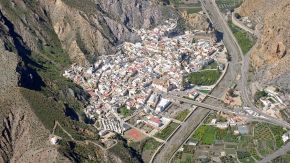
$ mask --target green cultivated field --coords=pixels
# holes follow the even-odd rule
[[[250,34],[236,26],[230,21],[229,20],[228,24],[237,40],[242,50],[243,54],[245,54],[251,49],[255,42],[255,41],[254,37],[250,35]]]
[[[201,5],[199,1],[196,1],[196,3],[185,3],[184,1],[180,0],[170,0],[170,4],[174,6],[180,11],[185,11],[189,14],[192,14],[197,13],[201,11],[202,11]]]
[[[186,110],[180,111],[176,117],[175,118],[175,119],[180,121],[184,121],[184,120],[190,112],[187,108]]]
[[[278,126],[272,125],[268,124],[270,125],[268,125],[272,132],[274,136],[274,138],[276,142],[276,148],[281,148],[284,143],[281,136],[282,135],[286,132],[284,129]]]
[[[175,157],[175,162],[179,162],[189,160],[189,156],[192,155],[191,159],[194,163],[196,157],[195,153],[199,153],[199,148],[208,148],[209,151],[213,151],[216,149],[210,147],[216,146],[220,147],[220,144],[216,145],[216,140],[224,146],[223,150],[226,152],[227,156],[232,155],[232,158],[228,157],[221,158],[226,162],[235,162],[238,160],[242,163],[252,163],[256,162],[260,160],[265,156],[280,148],[284,144],[281,137],[286,131],[281,127],[265,123],[253,123],[248,125],[250,132],[249,134],[243,135],[240,134],[236,135],[233,134],[234,130],[237,130],[237,127],[230,127],[227,129],[220,129],[213,126],[207,125],[203,125],[198,128],[192,135],[191,140],[199,140],[198,147],[187,145],[182,146],[184,148],[183,152],[179,152]],[[278,158],[276,162],[282,162],[286,160],[290,160],[290,155],[286,155]],[[209,123],[212,118],[217,118],[218,120],[218,115],[209,115],[208,120],[207,118],[206,123]],[[184,155],[189,154],[191,155]]]
[[[276,142],[274,138],[270,129],[267,124],[266,124],[259,123],[255,125],[254,132],[254,139],[257,140],[258,150],[261,155],[266,156],[266,155],[271,153],[275,150]]]
[[[201,144],[205,144],[208,145],[214,144],[215,140],[223,140],[229,142],[236,142],[238,138],[237,136],[233,135],[231,130],[229,129],[220,129],[212,126],[204,125],[200,127],[195,131],[195,132],[192,137],[194,139],[195,139],[199,140]]]
[[[221,12],[225,12],[230,11],[236,8],[241,5],[241,4],[243,0],[216,0],[217,5]]]
[[[221,73],[219,70],[203,70],[199,72],[194,72],[188,75],[187,78],[187,79],[190,84],[194,84],[204,86],[212,85],[215,84],[220,77]]]
[[[156,134],[155,136],[158,138],[165,140],[170,136],[170,133],[171,135],[173,131],[177,128],[178,124],[173,122],[171,122],[168,126],[161,131]]]

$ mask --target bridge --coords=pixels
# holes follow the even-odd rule
[[[250,120],[257,121],[265,122],[273,124],[284,127],[290,129],[290,124],[286,122],[275,118],[263,113],[254,111],[251,109],[250,108],[246,109],[236,109],[232,110],[224,108],[218,107],[203,103],[199,102],[184,98],[172,93],[168,93],[166,94],[162,94],[162,96],[170,100],[175,101],[179,101],[193,105],[204,108],[212,110],[229,114],[237,115],[243,117],[249,118]],[[181,94],[179,93],[178,93],[179,95]]]

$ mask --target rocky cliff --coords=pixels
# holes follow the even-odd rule
[[[258,26],[261,34],[256,46],[251,57],[253,66],[256,70],[256,74],[258,78],[261,82],[265,83],[269,83],[276,84],[285,88],[290,88],[289,81],[290,73],[290,68],[288,65],[290,62],[290,52],[289,54],[290,43],[289,41],[290,35],[289,31],[290,27],[290,21],[289,17],[290,9],[290,0],[251,0],[247,0],[242,4],[240,14],[243,16],[248,16],[252,18],[259,24]]]
[[[53,125],[57,121],[79,142],[86,140],[96,141],[96,132],[91,125],[86,124],[82,112],[87,96],[82,90],[62,77],[63,70],[73,62],[81,64],[86,64],[95,60],[97,56],[102,55],[113,54],[117,46],[126,41],[135,41],[139,39],[133,32],[135,28],[150,28],[167,18],[176,16],[174,10],[167,6],[163,6],[156,0],[44,0],[0,0],[0,128],[0,162],[78,162],[95,158],[101,160],[106,153],[95,147],[83,148],[85,144],[71,143],[68,139],[63,148],[49,144],[49,136],[52,132]],[[64,114],[65,107],[72,108],[80,116],[79,121],[71,119]],[[58,130],[59,136],[68,137]],[[70,147],[75,144],[74,148]]]
[[[16,32],[23,37],[24,42],[33,50],[43,51],[61,47],[69,55],[71,60],[79,63],[84,64],[88,61],[93,61],[97,55],[113,54],[116,46],[125,41],[134,41],[138,39],[132,31],[135,28],[145,27],[146,28],[153,26],[159,22],[165,17],[160,6],[156,1],[130,0],[101,0],[97,1],[89,0],[82,1],[74,0],[48,0],[44,1],[32,0],[26,0],[22,1],[16,0],[1,0],[1,10],[6,17],[14,24]]]
[[[205,31],[207,31],[211,30],[210,25],[210,23],[208,19],[205,14],[203,14],[197,13],[189,14],[186,12],[182,12],[181,15],[186,22],[187,22],[191,29],[197,29]]]
[[[35,114],[32,111],[29,104],[25,99],[20,92],[20,88],[17,86],[19,75],[15,70],[16,67],[19,62],[19,59],[16,54],[8,51],[1,45],[0,52],[0,74],[1,78],[0,83],[0,109],[1,113],[0,118],[0,129],[1,133],[0,138],[0,162],[47,162],[55,161],[60,159],[67,160],[63,156],[59,155],[57,148],[53,147],[49,145],[48,137],[49,133],[39,121]]]

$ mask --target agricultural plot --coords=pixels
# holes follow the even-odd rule
[[[276,148],[280,148],[284,143],[282,140],[281,134],[282,136],[286,131],[282,128],[278,126],[272,125],[268,125],[272,132],[274,136],[276,143]]]
[[[179,112],[177,116],[174,118],[177,120],[182,121],[180,122],[184,121],[184,120],[188,115],[190,112],[190,110],[186,109],[184,110]]]
[[[190,1],[192,2],[177,0],[170,0],[170,4],[174,6],[180,11],[184,12],[185,10],[188,14],[192,14],[197,13],[201,11],[202,11],[201,3],[198,1]]]
[[[209,153],[214,152],[218,149],[224,151],[227,155],[219,158],[225,162],[231,162],[252,163],[256,162],[260,160],[265,156],[271,153],[279,148],[283,145],[283,141],[281,139],[282,135],[286,132],[283,128],[269,124],[265,123],[253,123],[248,125],[250,132],[247,134],[243,134],[233,135],[234,131],[238,129],[237,127],[230,127],[227,129],[220,129],[210,125],[204,125],[200,126],[193,134],[190,140],[192,143],[198,141],[198,144],[196,146],[192,145],[191,148],[188,148],[189,145],[183,145],[183,152],[179,152],[179,157],[175,156],[175,162],[185,162],[190,159],[183,156],[184,153],[193,154],[191,162],[197,161],[198,154],[203,153],[205,150]],[[205,121],[206,124],[209,124],[212,118],[218,119],[218,116],[211,114]],[[290,156],[285,156],[277,158],[282,162],[286,160],[290,160]],[[206,156],[211,160],[211,156],[210,154]]]
[[[194,155],[193,153],[182,152],[178,152],[174,158],[174,161],[172,162],[177,163],[191,163],[195,161],[193,161]]]
[[[173,122],[170,123],[170,124],[161,131],[156,134],[155,136],[158,138],[165,140],[167,139],[178,126],[178,124]]]
[[[273,152],[276,148],[275,149],[276,143],[275,145],[275,140],[270,129],[267,124],[266,124],[259,123],[255,125],[254,132],[254,138],[256,142],[257,148],[259,152],[262,156],[264,156]]]
[[[198,72],[194,72],[188,75],[186,79],[190,84],[194,84],[203,86],[207,86],[215,84],[220,77],[221,73],[219,70],[205,70]]]
[[[230,28],[232,31],[238,42],[238,43],[240,46],[243,53],[244,54],[245,54],[251,49],[255,42],[256,41],[254,37],[250,34],[236,26],[230,21],[228,23]]]
[[[192,14],[197,13],[201,11],[202,11],[201,3],[199,1],[198,3],[184,4],[180,4],[178,7],[179,10],[182,11],[187,11],[188,14]]]
[[[197,139],[202,144],[210,145],[214,143],[215,138],[216,128],[209,126],[203,126],[199,127],[193,135],[192,137],[193,139]]]
[[[200,127],[199,127],[193,135],[192,138],[198,140],[201,144],[210,145],[214,144],[215,142],[215,140],[222,140],[228,142],[234,142],[238,140],[238,136],[233,135],[231,129],[225,129],[225,130],[214,127],[212,126],[204,125]]]
[[[240,6],[242,4],[243,0],[216,0],[216,2],[220,11],[225,13],[226,12],[231,11],[236,8]]]

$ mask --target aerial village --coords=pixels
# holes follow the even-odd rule
[[[136,31],[141,38],[142,42],[133,43],[125,42],[122,46],[121,50],[115,55],[105,56],[100,57],[97,62],[89,67],[82,67],[75,64],[63,74],[66,78],[70,79],[75,83],[79,85],[91,95],[90,103],[85,109],[86,115],[90,118],[96,120],[96,127],[100,129],[101,136],[111,131],[119,133],[122,133],[132,126],[137,124],[146,133],[155,132],[166,126],[172,119],[161,114],[173,105],[169,99],[167,99],[161,95],[168,92],[184,90],[183,81],[183,77],[190,73],[199,71],[205,66],[217,60],[221,52],[225,53],[226,50],[221,42],[218,44],[214,41],[210,39],[194,39],[199,31],[186,31],[185,34],[170,38],[166,34],[176,27],[177,21],[170,18],[164,24],[151,29],[141,29]],[[189,98],[199,100],[204,99],[203,95],[194,89],[187,90]],[[132,113],[128,116],[125,116],[119,112]],[[210,85],[207,89],[211,89]],[[132,123],[124,123],[128,121]],[[226,61],[222,64],[225,65]]]
[[[287,113],[287,109],[290,103],[290,95],[281,91],[277,88],[273,86],[267,86],[262,89],[257,91],[256,96],[256,102],[259,107],[263,109],[261,110],[268,115],[269,115],[276,118],[283,119],[289,119],[289,113]]]

